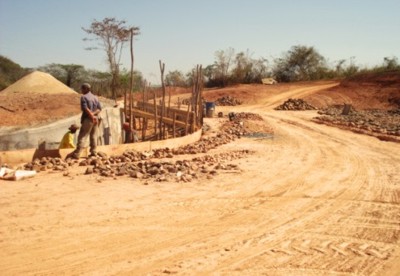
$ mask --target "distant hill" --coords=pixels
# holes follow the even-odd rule
[[[24,76],[29,73],[29,71],[23,68],[18,64],[14,62],[6,57],[0,55],[0,91],[4,89],[18,80]]]

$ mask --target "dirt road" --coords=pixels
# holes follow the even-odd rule
[[[3,275],[58,274],[75,275],[165,275],[169,274],[188,275],[202,274],[239,275],[399,275],[400,268],[400,144],[380,141],[374,138],[309,122],[316,112],[274,111],[274,105],[280,104],[282,99],[310,93],[322,87],[310,87],[309,89],[288,91],[280,97],[274,96],[255,106],[235,106],[234,110],[258,113],[275,129],[274,139],[258,139],[243,138],[213,150],[210,154],[241,149],[251,149],[255,153],[233,162],[243,171],[222,173],[209,181],[182,183],[165,182],[144,184],[140,181],[127,178],[115,180],[83,175],[83,168],[76,168],[72,177],[64,177],[58,173],[48,173],[18,183],[0,182],[0,270]]]

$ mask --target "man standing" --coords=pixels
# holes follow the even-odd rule
[[[88,136],[90,137],[90,156],[96,156],[97,139],[98,125],[98,120],[97,116],[101,111],[101,105],[98,99],[91,91],[91,87],[89,83],[85,83],[81,85],[82,94],[80,101],[81,108],[82,112],[81,121],[81,126],[78,137],[77,147],[74,152],[72,152],[70,156],[73,158],[78,159],[84,146]]]

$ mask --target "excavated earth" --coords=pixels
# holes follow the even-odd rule
[[[355,80],[350,83],[325,82],[271,85],[245,85],[205,91],[204,96],[208,102],[229,95],[242,101],[238,106],[217,106],[216,111],[224,114],[222,118],[205,118],[204,137],[198,142],[184,147],[141,152],[128,151],[121,156],[107,156],[101,153],[96,157],[77,161],[46,158],[25,164],[25,168],[40,171],[35,177],[17,182],[0,181],[0,247],[0,269],[4,275],[94,274],[99,275],[182,275],[205,274],[230,275],[398,275],[400,267],[400,144],[314,121],[320,116],[341,116],[341,108],[330,112],[328,106],[350,104],[359,113],[371,108],[385,112],[396,109],[394,87],[399,84],[372,82],[381,93],[363,94],[364,80]],[[289,99],[302,99],[320,110],[274,110]],[[234,120],[229,120],[227,114],[235,113]]]

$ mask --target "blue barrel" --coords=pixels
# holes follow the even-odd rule
[[[215,110],[215,103],[213,102],[206,102],[206,117],[211,118],[214,116]]]

